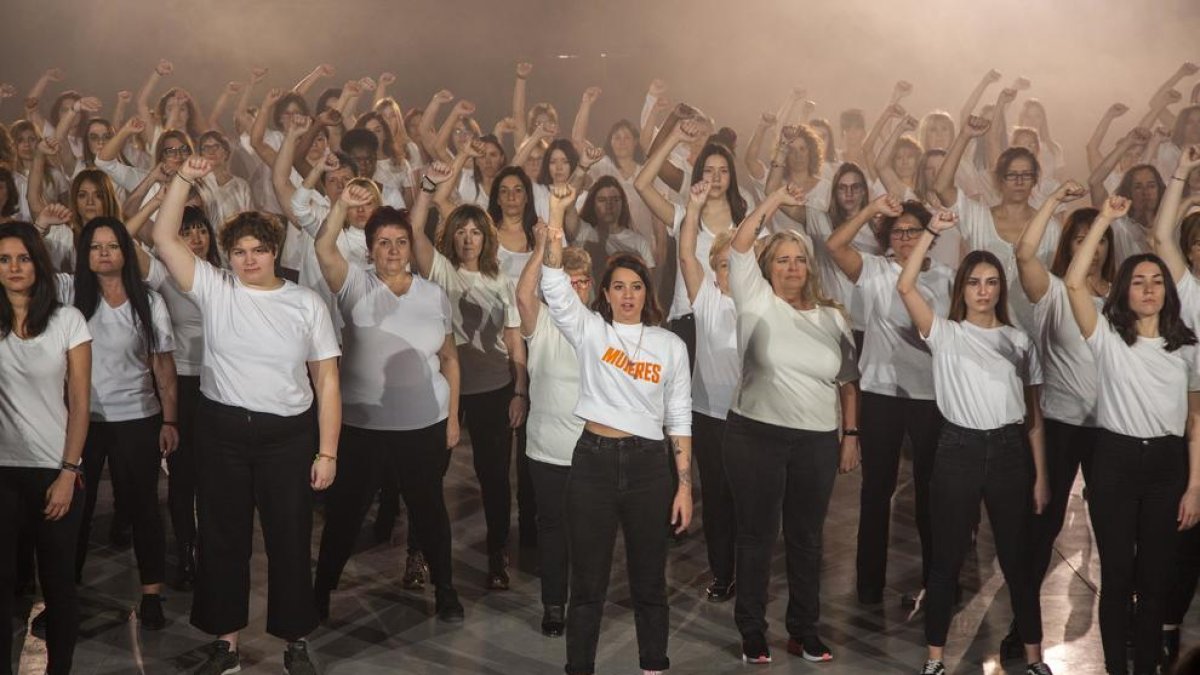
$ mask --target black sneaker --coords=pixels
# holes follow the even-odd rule
[[[403,588],[407,590],[423,590],[429,571],[428,566],[421,551],[412,551],[407,557],[404,574],[401,583]]]
[[[228,641],[218,640],[208,646],[209,656],[198,668],[192,671],[192,675],[229,675],[241,671],[239,653],[231,650],[231,645]]]
[[[559,637],[563,635],[565,630],[565,607],[561,605],[545,605],[541,625],[542,634],[549,637]]]
[[[831,651],[821,640],[818,636],[810,636],[799,639],[790,638],[786,649],[790,654],[801,657],[807,661],[817,663],[833,661],[833,657]]]
[[[1026,671],[1026,675],[1053,675],[1053,674],[1049,666],[1044,662],[1036,662],[1038,663],[1028,664]]]
[[[766,640],[762,633],[752,633],[743,636],[742,645],[742,659],[744,663],[751,664],[764,664],[771,663],[772,660]]]
[[[459,600],[457,593],[453,588],[448,589],[437,589],[436,594],[436,613],[438,620],[444,623],[456,624],[463,623],[465,616],[465,612],[463,606]]]
[[[944,675],[946,671],[943,662],[939,660],[934,660],[927,660],[919,675]]]
[[[489,554],[489,563],[488,580],[487,585],[489,590],[509,590],[510,586],[510,578],[507,570],[509,562],[507,552],[499,551]]]
[[[286,675],[317,675],[318,671],[309,656],[307,648],[308,644],[305,639],[293,642],[289,642],[284,653],[284,667]]]
[[[142,628],[152,631],[156,631],[165,628],[167,622],[163,610],[163,604],[164,600],[160,594],[143,594],[141,600],[138,615],[139,622]]]
[[[30,624],[30,632],[36,637],[42,640],[46,640],[47,626],[47,609],[43,608],[32,620]]]
[[[734,596],[736,589],[736,585],[735,581],[726,582],[716,578],[715,577],[706,589],[706,600],[711,603],[722,603],[727,601]]]

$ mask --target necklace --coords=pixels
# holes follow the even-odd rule
[[[636,358],[640,351],[644,334],[645,324],[642,324],[639,334],[639,338],[634,352],[630,352],[626,344],[615,327],[614,332],[623,350],[628,355],[628,359],[630,363],[636,362]]]

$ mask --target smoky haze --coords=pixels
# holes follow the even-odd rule
[[[793,85],[803,85],[818,104],[816,116],[833,120],[844,107],[863,107],[870,123],[879,114],[896,79],[911,80],[916,91],[904,104],[913,115],[944,107],[956,116],[967,94],[990,67],[1003,72],[1005,84],[1020,74],[1034,83],[1027,95],[1041,99],[1048,109],[1052,137],[1066,148],[1072,175],[1084,178],[1083,146],[1104,109],[1116,100],[1128,104],[1132,111],[1114,125],[1110,143],[1140,116],[1154,90],[1185,60],[1200,60],[1200,0],[1129,2],[1077,0],[890,0],[694,2],[613,0],[606,2],[508,0],[504,3],[353,0],[342,2],[197,0],[68,2],[64,0],[6,0],[0,25],[0,79],[26,91],[46,67],[61,66],[68,74],[62,85],[101,97],[109,111],[119,89],[137,90],[160,57],[174,61],[176,71],[158,89],[179,85],[189,89],[207,111],[226,81],[246,78],[250,65],[269,66],[268,85],[289,87],[318,63],[333,63],[338,75],[317,85],[309,99],[325,87],[388,70],[399,76],[393,90],[405,107],[423,106],[435,90],[445,87],[477,104],[485,128],[509,112],[514,62],[527,58],[537,65],[530,82],[529,102],[550,101],[559,109],[566,132],[583,88],[596,84],[605,90],[593,114],[591,137],[599,141],[610,123],[624,116],[636,120],[648,81],[660,76],[669,82],[671,99],[692,102],[747,139],[760,112],[777,108]],[[20,115],[20,95],[5,102],[0,117],[9,121]],[[1196,79],[1192,78],[1179,85],[1186,100]]]

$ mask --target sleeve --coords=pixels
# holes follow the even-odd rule
[[[928,336],[921,336],[932,351],[942,346],[952,332],[954,328],[949,320],[935,314],[933,322]]]
[[[51,226],[43,239],[52,263],[65,265],[69,268],[74,265],[76,254],[74,235],[70,227],[63,225]]]
[[[429,280],[439,285],[444,289],[448,289],[455,271],[449,260],[439,251],[435,249],[433,253],[433,259],[429,276]]]
[[[773,292],[768,283],[763,277],[760,270],[753,250],[745,252],[740,252],[731,248],[729,266],[729,285],[731,293],[739,312],[754,305],[760,304],[763,300],[768,299]]]
[[[554,323],[571,345],[578,349],[590,324],[603,321],[599,316],[586,308],[571,287],[567,273],[560,268],[552,268],[543,266],[540,283],[541,289],[550,315]]]
[[[952,209],[959,217],[959,227],[969,244],[974,248],[980,233],[986,225],[986,221],[990,216],[990,210],[983,204],[969,197],[964,189],[958,189],[956,201]]]
[[[673,204],[674,212],[672,222],[668,226],[668,234],[672,237],[677,237],[683,220],[686,214],[686,209],[683,205],[676,203]]]
[[[1096,325],[1091,336],[1084,339],[1091,350],[1098,364],[1102,354],[1106,349],[1110,348],[1113,339],[1121,339],[1117,335],[1111,324],[1103,313],[1097,312]]]
[[[209,263],[197,257],[193,257],[194,263],[193,283],[191,289],[185,294],[193,298],[202,308],[211,302],[221,282],[222,274]]]
[[[145,281],[148,287],[155,292],[159,292],[161,287],[167,282],[169,275],[165,265],[154,255],[151,253],[149,269]]]
[[[855,285],[859,287],[865,287],[869,281],[883,274],[885,274],[889,265],[887,259],[882,256],[860,252],[860,256],[862,261],[862,267]]]
[[[68,351],[82,344],[92,341],[92,337],[82,314],[72,306],[58,309],[64,318],[64,334],[66,347]]]
[[[504,306],[505,319],[504,324],[504,328],[519,328],[521,324],[520,316],[515,297],[515,287],[511,279],[501,273],[499,278],[502,280],[502,299]]]
[[[639,117],[639,127],[643,127],[647,124],[657,101],[657,97],[647,93]]]
[[[550,221],[549,205],[550,201],[550,193],[548,188],[538,183],[534,183],[534,205],[538,218],[547,223]]]
[[[714,311],[716,295],[719,295],[719,289],[706,278],[701,282],[701,286],[696,295],[695,299],[692,304],[692,309],[696,319],[699,322],[705,322],[713,316],[716,312]]]
[[[149,295],[151,314],[155,343],[149,351],[154,354],[169,353],[175,351],[173,328],[168,310],[164,301],[158,293],[151,291]]]
[[[833,316],[837,329],[836,338],[838,342],[841,358],[841,365],[836,380],[839,385],[859,380],[860,376],[854,338],[850,327],[843,312],[835,308],[825,309]]]
[[[1194,330],[1200,325],[1200,284],[1192,273],[1186,272],[1177,284],[1177,291],[1181,306],[1181,317],[1188,326]]]
[[[656,265],[651,247],[648,241],[639,233],[634,233],[638,235],[636,240],[639,253],[643,260],[646,264],[648,269],[655,269]]]
[[[290,202],[290,206],[298,227],[314,238],[317,236],[322,220],[313,205],[313,198],[316,194],[315,190],[307,189],[303,185],[295,189]]]
[[[678,337],[670,335],[671,359],[667,373],[667,380],[664,387],[664,426],[669,436],[692,437],[692,424],[691,372],[688,363],[686,347]]]
[[[350,311],[356,303],[360,301],[365,295],[367,290],[367,273],[356,265],[350,264],[347,268],[347,273],[341,288],[335,295],[337,299],[339,308],[346,312]]]
[[[328,307],[319,298],[314,292],[310,292],[311,300],[309,307],[312,314],[311,330],[306,361],[315,362],[337,357],[341,355],[341,351]]]
[[[96,167],[108,175],[116,185],[132,193],[146,176],[147,172],[125,164],[117,160],[95,160]]]
[[[1030,339],[1022,332],[1025,353],[1024,362],[1024,381],[1027,386],[1038,386],[1044,383],[1043,371],[1038,350]]]
[[[441,315],[443,327],[443,333],[449,335],[453,335],[453,315],[448,294],[439,286],[434,286],[439,296],[439,306],[441,310]]]

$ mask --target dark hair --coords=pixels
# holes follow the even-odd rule
[[[205,140],[210,139],[214,140],[223,148],[227,155],[232,156],[231,145],[224,133],[216,129],[212,129],[202,133],[196,140],[197,151],[201,151],[201,146],[204,144]]]
[[[1123,174],[1121,181],[1115,192],[1116,195],[1132,200],[1134,178],[1134,174],[1140,171],[1150,171],[1157,187],[1158,200],[1153,207],[1156,212],[1165,190],[1165,184],[1157,168],[1151,164],[1139,164],[1132,167]]]
[[[708,159],[716,154],[721,157],[727,162],[729,174],[729,184],[726,190],[725,197],[730,210],[732,222],[736,224],[741,222],[745,217],[747,210],[747,204],[740,192],[737,178],[736,165],[732,152],[724,145],[717,143],[708,143],[701,150],[694,165],[691,181],[691,185],[695,185],[703,180],[703,172]]]
[[[188,118],[185,129],[181,130],[194,139],[202,132],[199,123],[199,114],[194,99],[191,94],[177,87],[173,87],[165,92],[160,98],[156,108],[159,122],[165,127],[167,121],[166,108],[168,102],[180,92],[187,96],[185,103],[188,110]]]
[[[52,105],[48,118],[51,126],[57,127],[61,119],[60,110],[62,102],[70,100],[73,103],[82,99],[82,94],[75,90],[66,90],[57,96]],[[83,136],[87,125],[90,119],[90,113],[86,110],[80,110],[76,121],[74,132],[79,136]]]
[[[1030,162],[1035,175],[1034,182],[1035,186],[1040,179],[1041,173],[1041,168],[1037,157],[1027,148],[1020,146],[1014,146],[1006,149],[1001,153],[997,160],[994,170],[994,177],[997,183],[1002,183],[1012,163],[1018,159],[1024,159]]]
[[[0,216],[5,217],[13,216],[19,212],[19,192],[17,188],[12,170],[6,166],[0,164],[0,183],[4,184],[6,196],[4,203],[0,205]]]
[[[156,342],[150,305],[149,292],[140,272],[135,249],[136,245],[121,221],[111,217],[97,217],[88,222],[81,232],[77,249],[74,278],[74,305],[89,321],[102,301],[97,274],[92,271],[89,262],[90,250],[97,229],[106,228],[113,232],[123,256],[123,264],[120,275],[124,291],[128,298],[134,325],[140,329],[147,352],[151,351]]]
[[[0,163],[7,164],[12,166],[16,157],[15,144],[8,127],[0,122]]]
[[[407,210],[402,210],[387,206],[381,206],[374,211],[365,224],[364,231],[368,250],[372,249],[379,230],[385,227],[399,227],[407,232],[411,244],[413,240],[413,231]]]
[[[20,239],[29,254],[34,267],[35,277],[32,285],[23,328],[25,338],[32,338],[41,335],[45,330],[53,314],[60,304],[57,298],[55,272],[41,236],[33,224],[26,222],[12,222],[0,224],[0,239],[15,238]],[[6,293],[0,291],[0,337],[6,337],[16,329],[14,311]]]
[[[615,161],[615,154],[612,147],[611,139],[616,132],[622,129],[626,129],[632,136],[634,141],[634,154],[633,159],[640,164],[645,161],[645,154],[640,142],[640,131],[629,119],[622,119],[613,124],[605,138],[604,149],[607,156]]]
[[[642,282],[645,292],[645,299],[640,317],[641,323],[652,326],[660,325],[664,314],[658,303],[650,273],[645,263],[639,256],[629,253],[620,253],[609,258],[600,285],[600,290],[591,308],[602,316],[607,323],[611,324],[613,319],[612,309],[604,292],[611,285],[614,272],[618,269],[625,269],[635,272]]]
[[[486,144],[491,145],[499,150],[502,161],[502,165],[508,165],[508,159],[507,153],[503,145],[497,137],[493,134],[487,134],[480,137],[478,140]],[[483,180],[482,172],[478,162],[473,162],[473,177],[477,191]]]
[[[822,130],[826,133],[822,135],[828,138],[821,138],[824,148],[824,161],[833,161],[837,159],[837,154],[834,130],[827,119],[821,118],[809,120],[808,125],[813,128]]]
[[[855,174],[861,179],[863,187],[860,209],[867,205],[869,185],[865,174],[859,166],[853,162],[845,162],[837,169],[832,179],[832,194],[829,207],[829,216],[833,230],[848,220],[851,215],[842,208],[837,197],[838,186],[841,179],[848,174]]]
[[[484,235],[484,243],[480,252],[478,265],[480,273],[490,278],[496,278],[499,273],[498,250],[498,234],[490,216],[484,210],[473,204],[461,204],[450,212],[446,217],[446,223],[437,242],[437,248],[450,262],[456,268],[460,267],[462,262],[454,245],[454,234],[471,222],[474,222]]]
[[[839,126],[843,133],[850,127],[865,129],[865,117],[862,109],[848,109],[841,112],[839,116]]]
[[[720,128],[708,138],[706,142],[717,143],[724,145],[732,151],[736,150],[736,145],[738,137],[736,131],[731,128],[726,126]]]
[[[897,216],[884,218],[875,234],[882,250],[887,251],[890,247],[890,239],[891,233],[895,226],[902,217],[909,216],[916,219],[921,228],[926,228],[933,215],[922,202],[915,200],[906,200],[901,204],[902,212]]]
[[[373,120],[379,123],[383,130],[384,139],[379,144],[379,149],[386,158],[394,158],[395,154],[393,148],[393,136],[390,128],[388,124],[378,112],[371,110],[359,116],[355,124],[354,130],[362,129],[367,130],[366,124]]]
[[[503,215],[499,200],[500,186],[503,180],[510,176],[515,176],[520,180],[526,195],[526,200],[522,216],[522,227],[524,231],[529,249],[533,249],[535,240],[533,228],[538,219],[534,202],[533,185],[523,168],[518,166],[505,166],[493,179],[489,195],[487,213],[498,229],[498,224],[503,222]]]
[[[1079,208],[1071,213],[1061,233],[1056,251],[1051,265],[1050,272],[1060,278],[1064,276],[1072,261],[1071,243],[1078,235],[1080,231],[1090,227],[1100,212],[1094,208]],[[1106,281],[1112,282],[1115,272],[1115,262],[1114,237],[1112,228],[1106,228],[1103,238],[1108,245],[1107,254],[1101,266],[1101,277]]]
[[[88,120],[87,124],[83,129],[83,153],[82,157],[85,167],[95,167],[96,154],[91,149],[87,136],[88,131],[92,125],[97,124],[103,125],[107,132],[111,132],[115,134],[115,130],[110,120],[99,117],[95,117]],[[124,153],[124,147],[118,154],[117,160],[126,165],[131,165]]]
[[[120,220],[122,216],[121,205],[117,197],[117,190],[112,180],[107,173],[101,170],[92,168],[81,170],[72,181],[69,195],[67,200],[75,220],[74,227],[79,228],[84,224],[78,207],[77,196],[85,182],[90,182],[97,186],[103,205],[102,215]]]
[[[542,185],[552,185],[552,180],[550,174],[550,162],[553,151],[558,150],[562,151],[568,162],[571,172],[573,172],[579,164],[579,154],[572,141],[568,139],[561,139],[554,139],[547,147],[543,156],[537,182]]]
[[[316,100],[315,114],[319,114],[324,111],[327,102],[331,100],[339,100],[343,92],[342,88],[334,87],[324,89]]]
[[[999,277],[999,297],[994,311],[997,319],[1004,325],[1012,326],[1008,312],[1008,290],[1006,274],[1003,266],[997,257],[991,252],[984,250],[975,250],[968,253],[963,259],[958,268],[952,288],[951,305],[947,319],[952,321],[961,322],[966,319],[967,313],[964,292],[968,278],[978,265],[989,265],[996,269]]]
[[[279,99],[274,106],[271,112],[272,118],[275,128],[286,132],[282,122],[282,116],[289,105],[295,103],[299,108],[302,115],[310,116],[310,109],[306,101],[299,93],[293,92],[288,92]]]
[[[187,147],[191,152],[195,152],[190,136],[186,132],[176,129],[168,129],[161,134],[155,143],[154,154],[156,164],[163,162],[164,155],[166,150],[166,142],[171,139],[175,139],[181,142],[182,145]]]
[[[1159,335],[1165,340],[1165,347],[1168,352],[1178,350],[1181,346],[1196,344],[1197,339],[1193,331],[1186,325],[1181,317],[1181,304],[1175,283],[1165,263],[1156,255],[1149,252],[1130,256],[1120,266],[1102,310],[1105,317],[1127,345],[1133,345],[1137,339],[1137,316],[1129,306],[1128,296],[1135,268],[1144,261],[1157,265],[1163,278],[1165,297],[1158,316]]]
[[[1186,152],[1186,142],[1184,138],[1185,131],[1188,120],[1191,115],[1200,115],[1200,105],[1190,105],[1180,110],[1177,116],[1171,135],[1171,141]]]
[[[257,239],[278,257],[282,250],[285,234],[285,227],[271,214],[260,211],[244,211],[227,220],[220,234],[220,247],[228,255],[238,240],[245,237],[252,237]]]
[[[371,132],[362,127],[357,127],[347,131],[343,134],[340,146],[342,151],[348,154],[357,148],[365,148],[369,150],[374,154],[378,153],[380,149],[379,139]]]
[[[1181,221],[1180,228],[1180,247],[1186,260],[1191,245],[1191,241],[1200,238],[1200,211],[1187,216]]]
[[[194,206],[185,206],[179,231],[182,236],[189,230],[199,228],[205,229],[209,236],[209,245],[204,257],[207,262],[218,268],[222,265],[217,246],[217,236],[210,221],[202,208]]]
[[[619,181],[611,175],[604,175],[594,182],[589,191],[579,215],[581,220],[594,226],[597,219],[595,205],[599,191],[606,189],[617,189],[622,199],[621,211],[618,217],[617,226],[621,229],[629,229],[632,225],[632,221],[628,197]]]

